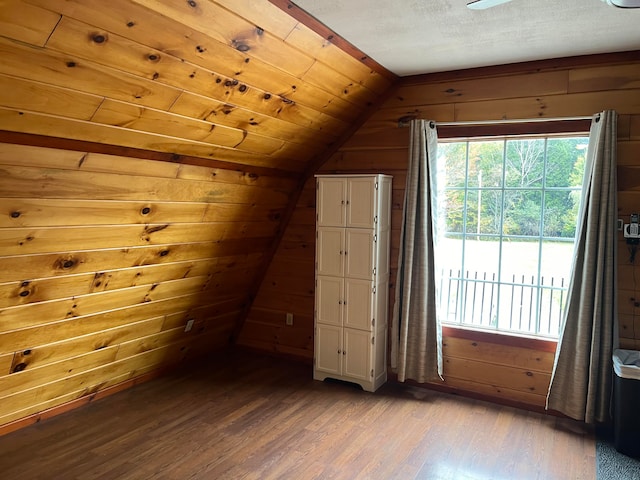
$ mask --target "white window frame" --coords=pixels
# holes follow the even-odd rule
[[[439,144],[466,143],[465,181],[463,186],[444,188],[439,180],[437,195],[442,195],[444,191],[464,190],[463,232],[450,235],[462,239],[462,255],[460,271],[455,275],[444,276],[440,267],[436,266],[436,275],[438,295],[441,300],[439,314],[443,325],[476,328],[502,333],[551,338],[557,338],[569,281],[568,276],[559,284],[545,284],[540,271],[541,266],[540,259],[543,243],[552,239],[558,242],[558,237],[545,237],[543,221],[545,213],[544,201],[546,193],[556,191],[564,192],[571,191],[582,192],[582,186],[566,187],[549,187],[544,180],[539,187],[516,188],[505,186],[507,142],[516,140],[544,140],[544,166],[545,178],[548,171],[547,164],[548,140],[579,138],[588,144],[588,134],[584,132],[560,134],[524,135],[512,135],[501,137],[453,139],[439,139]],[[541,200],[539,235],[523,237],[504,233],[504,209],[506,192],[518,190],[539,191]],[[469,144],[481,141],[503,141],[503,175],[502,184],[497,187],[469,186]],[[502,271],[503,247],[502,242],[507,239],[516,240],[525,238],[529,239],[536,238],[538,245],[537,271],[533,282],[518,281],[514,276],[510,281],[500,277]],[[486,234],[466,231],[469,192],[485,192],[488,191],[500,192],[501,198],[500,229],[497,234]],[[497,278],[469,278],[464,269],[467,252],[465,242],[471,237],[484,237],[498,237],[500,241],[497,270]],[[523,295],[529,295],[529,310],[526,328],[521,324],[522,316],[517,326],[511,321],[506,329],[497,309],[501,299],[505,294],[505,287],[512,290],[511,305],[520,300],[520,307],[527,302]],[[493,295],[497,294],[495,305],[497,317],[495,325],[491,325],[491,316],[494,312],[489,312],[489,321],[469,319],[469,298],[472,297],[473,306],[477,306],[476,297],[480,285],[484,294],[489,287]],[[551,322],[543,325],[540,320],[546,305],[558,323],[552,326]],[[493,305],[493,296],[488,304],[484,301],[479,304],[481,309]],[[455,287],[455,301],[451,303],[452,283]],[[573,238],[563,240],[575,245],[575,234]],[[436,257],[438,257],[439,247],[436,241]],[[545,295],[550,296],[545,306]],[[450,299],[444,303],[444,294]],[[554,309],[554,302],[560,302]],[[468,291],[471,284],[473,292]],[[571,258],[567,258],[567,262],[571,262]]]

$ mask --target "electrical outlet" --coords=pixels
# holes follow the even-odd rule
[[[625,238],[630,239],[640,239],[640,227],[639,223],[640,219],[640,215],[636,213],[632,213],[630,216],[630,223],[624,225],[623,230],[623,234]]]
[[[286,325],[289,326],[293,326],[293,313],[286,313]]]
[[[193,319],[189,319],[186,323],[185,327],[184,332],[189,332],[192,328],[194,324],[195,320]]]

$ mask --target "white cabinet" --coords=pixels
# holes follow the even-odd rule
[[[391,202],[391,177],[384,175],[317,175],[316,276],[314,378],[321,381],[329,377],[360,384],[364,390],[374,391],[386,381],[387,320],[388,310],[390,212]]]

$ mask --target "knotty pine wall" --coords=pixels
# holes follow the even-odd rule
[[[104,154],[0,143],[0,426],[77,398],[85,397],[157,369],[228,344],[230,336],[246,304],[248,290],[277,228],[294,179],[254,175],[234,171]],[[184,332],[187,320],[195,321],[192,331]]]
[[[292,207],[305,172],[314,170],[369,114],[397,77],[297,8],[283,0],[8,0],[0,2],[0,197],[0,435],[9,422],[41,418],[43,410],[70,401],[76,405],[117,386],[154,374],[161,367],[227,343],[231,332],[237,333]],[[183,327],[188,319],[195,319],[195,328],[186,334]]]
[[[631,212],[640,211],[640,53],[632,53],[564,59],[405,78],[395,93],[345,145],[320,169],[320,173],[382,173],[393,175],[392,260],[392,287],[396,276],[402,202],[403,202],[409,128],[398,128],[398,119],[415,117],[448,121],[568,117],[590,115],[605,109],[614,109],[618,112],[619,216],[627,220]],[[241,344],[283,354],[296,355],[310,360],[313,356],[313,305],[315,196],[313,179],[309,179],[251,310],[240,338]],[[555,350],[555,342],[446,328],[444,332],[445,387],[538,407],[544,406]],[[629,264],[624,244],[620,241],[619,280],[620,339],[623,347],[640,348],[640,295],[636,279],[640,278],[639,266]],[[294,327],[285,327],[285,312],[294,312]],[[390,310],[396,292],[390,288]]]

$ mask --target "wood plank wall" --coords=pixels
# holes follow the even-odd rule
[[[0,6],[0,151],[0,426],[78,397],[89,398],[115,384],[228,342],[229,334],[240,327],[282,229],[289,216],[306,171],[326,157],[371,110],[397,77],[371,60],[336,46],[327,32],[318,33],[288,12],[283,2],[262,0],[3,0]],[[186,320],[195,319],[194,330],[184,333]]]
[[[225,346],[247,302],[247,292],[275,232],[296,179],[247,174],[243,172],[79,151],[6,144],[0,146],[0,425],[95,392],[197,354]],[[191,331],[185,332],[186,321],[195,320]]]
[[[393,175],[392,270],[391,278],[395,280],[406,169],[408,128],[397,128],[398,119],[415,117],[447,121],[543,118],[586,116],[607,109],[615,109],[619,114],[618,138],[619,188],[619,216],[628,222],[630,213],[640,210],[640,53],[631,53],[572,58],[405,78],[395,93],[347,143],[319,171],[323,173],[383,173]],[[278,251],[273,260],[240,338],[241,344],[282,354],[296,355],[310,360],[313,354],[314,180],[309,179]],[[550,377],[555,342],[525,339],[493,334],[477,334],[464,330],[450,328],[445,330],[444,343],[446,387],[542,408]],[[640,348],[640,293],[636,279],[640,278],[637,263],[631,265],[621,238],[619,264],[619,286],[620,334],[622,347]],[[285,311],[294,313],[294,327],[285,327]]]

